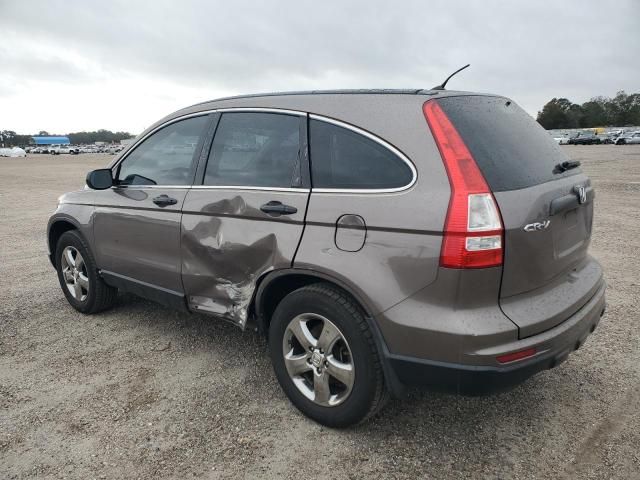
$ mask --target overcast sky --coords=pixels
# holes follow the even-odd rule
[[[469,62],[473,65],[448,84],[453,89],[500,93],[512,98],[533,115],[552,97],[565,97],[580,103],[596,95],[612,96],[619,90],[640,92],[640,0],[619,0],[608,6],[606,2],[585,0],[565,1],[452,1],[304,1],[186,1],[0,0],[0,128],[29,133],[45,130],[57,133],[104,128],[138,133],[164,115],[189,104],[231,94],[286,90],[346,88],[429,88],[439,83],[452,71]]]

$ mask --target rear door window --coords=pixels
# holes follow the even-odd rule
[[[559,173],[555,166],[569,159],[554,139],[530,116],[512,101],[502,97],[480,96],[453,96],[437,100],[460,134],[493,191],[504,191],[524,188],[580,173],[580,169],[576,168]]]
[[[300,178],[300,163],[299,159],[300,141],[300,121],[298,116],[281,114],[250,112],[223,113],[217,128],[205,172],[204,185],[219,186],[250,186],[272,188],[288,188],[299,185]]]
[[[349,129],[315,119],[309,121],[310,157],[312,176],[313,188],[341,189],[392,189],[404,187],[410,184],[413,179],[413,174],[409,166],[392,151],[375,141]]]

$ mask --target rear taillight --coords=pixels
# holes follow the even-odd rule
[[[503,227],[501,217],[495,199],[473,157],[455,128],[436,100],[430,100],[424,104],[423,111],[439,150],[447,172],[451,188],[451,195],[444,230],[444,235],[440,259],[441,266],[451,268],[483,268],[503,265]]]

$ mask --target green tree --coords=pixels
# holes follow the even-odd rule
[[[546,129],[569,128],[569,124],[576,122],[577,113],[574,108],[572,110],[573,104],[567,98],[554,98],[542,107],[542,111],[538,112],[537,121]]]
[[[595,98],[581,105],[583,114],[580,127],[590,127],[608,125],[609,123],[604,102],[599,101]]]
[[[619,91],[614,98],[600,96],[592,98],[581,105],[574,104],[565,98],[554,98],[546,104],[538,114],[537,120],[545,129],[570,128],[587,128],[605,126],[635,126],[640,125],[640,93],[627,94],[623,91]]]
[[[108,130],[101,129],[96,131],[86,132],[87,131],[69,133],[68,136],[72,144],[91,144],[97,141],[105,142],[109,143],[118,142],[123,139],[133,138],[131,137],[135,136],[128,132],[112,132]]]

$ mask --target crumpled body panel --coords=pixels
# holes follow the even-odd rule
[[[248,307],[254,293],[256,283],[262,275],[274,269],[290,267],[302,233],[304,216],[308,195],[307,191],[289,192],[248,190],[242,192],[220,189],[193,189],[188,194],[183,208],[181,241],[182,257],[182,275],[184,288],[190,308],[199,312],[215,314],[244,327],[248,317]],[[290,215],[272,216],[261,211],[259,207],[270,201],[278,201],[297,208],[297,213]]]

